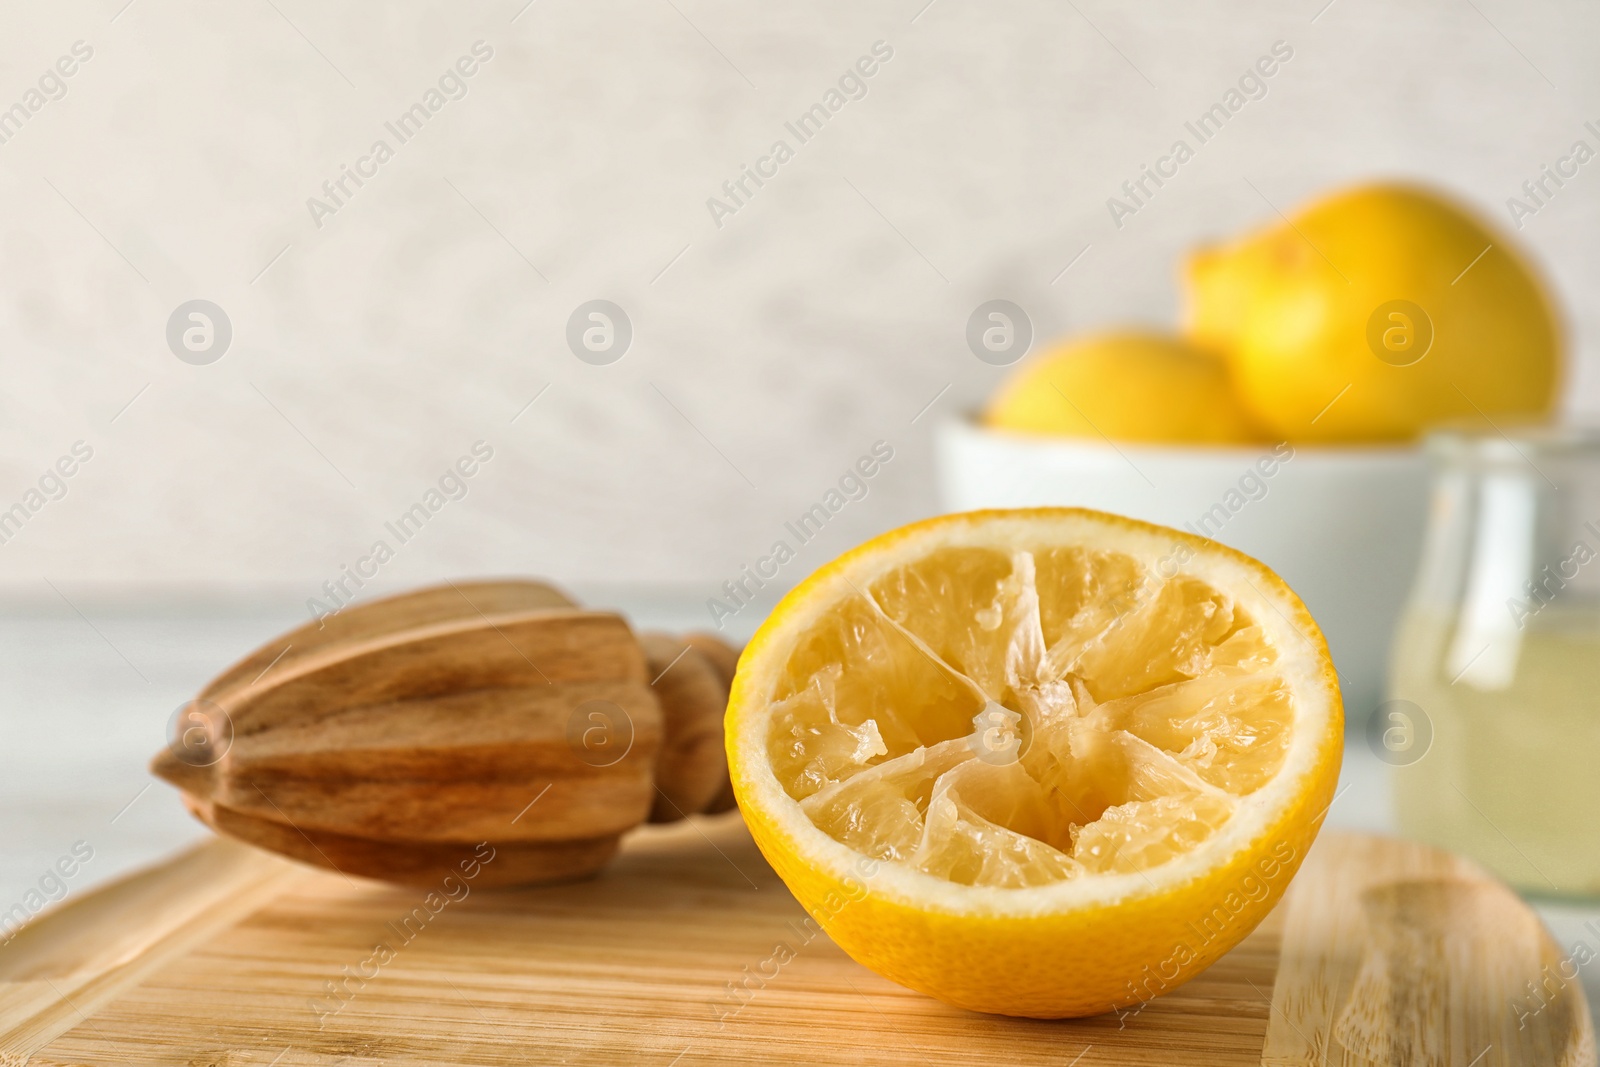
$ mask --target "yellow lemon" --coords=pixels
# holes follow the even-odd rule
[[[1333,793],[1342,754],[1342,705],[1325,641],[1299,599],[1265,566],[1214,541],[1082,508],[961,513],[917,523],[874,539],[817,571],[781,602],[742,655],[730,698],[726,735],[733,787],[758,847],[807,911],[853,959],[893,980],[963,1008],[1008,1015],[1054,1017],[1095,1014],[1169,992],[1221,956],[1268,914],[1311,845]]]
[[[1226,366],[1213,355],[1178,337],[1142,330],[1121,330],[1068,341],[1022,365],[991,401],[982,418],[987,425],[1016,432],[1138,442],[1235,443],[1263,440],[1263,432],[1254,426],[1233,393]]]
[[[1198,251],[1188,263],[1186,325],[1196,342],[1226,353],[1240,397],[1256,420],[1288,440],[1355,441],[1411,438],[1434,422],[1457,417],[1536,416],[1550,411],[1558,386],[1562,342],[1551,306],[1530,268],[1511,245],[1462,208],[1424,188],[1376,183],[1338,193],[1277,224],[1226,246]]]

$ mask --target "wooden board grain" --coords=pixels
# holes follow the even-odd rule
[[[65,908],[32,927],[27,978],[0,949],[0,1062],[53,1067],[124,1064],[241,1065],[586,1064],[965,1064],[979,1062],[1124,1067],[1259,1064],[1274,1031],[1309,1025],[1297,992],[1273,1008],[1286,915],[1294,922],[1295,901],[1338,892],[1341,866],[1374,839],[1326,833],[1281,908],[1232,953],[1191,983],[1136,1010],[1092,1019],[1046,1022],[989,1017],[954,1009],[880,979],[844,956],[808,919],[758,855],[736,815],[645,830],[626,841],[622,855],[595,881],[517,890],[475,890],[468,882],[426,893],[297,868],[285,875],[281,861],[217,841],[158,871],[199,863],[248,881],[265,871],[277,881],[233,915],[140,964],[138,946],[101,958],[85,954]],[[69,1010],[38,996],[42,977],[96,987],[95,1001]],[[115,914],[122,886],[93,895],[100,914]],[[1369,854],[1415,858],[1411,846],[1379,844]],[[1315,947],[1298,951],[1300,978],[1321,959]],[[51,939],[81,946],[51,961]],[[32,1021],[43,1013],[56,1022],[42,1029]],[[143,913],[127,912],[126,924],[139,926]]]
[[[1274,1016],[1263,1055],[1265,1067],[1389,1064],[1441,1067],[1511,1064],[1544,1067],[1591,1067],[1597,1058],[1591,1020],[1577,972],[1583,961],[1566,958],[1525,902],[1474,864],[1448,853],[1393,840],[1351,835],[1328,835],[1314,850],[1280,910],[1284,931],[1273,1001]]]
[[[0,1064],[27,1063],[29,1055],[61,1034],[89,1020],[98,1009],[135,987],[141,978],[223,932],[277,898],[294,883],[315,875],[285,859],[221,838],[156,867],[131,875],[100,891],[72,901],[49,914],[46,920],[23,927],[0,951]]]

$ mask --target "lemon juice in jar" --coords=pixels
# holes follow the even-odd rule
[[[1428,442],[1436,471],[1428,540],[1391,663],[1390,700],[1378,709],[1368,733],[1380,755],[1395,766],[1395,798],[1401,827],[1408,835],[1475,858],[1519,888],[1539,894],[1600,896],[1600,433],[1585,429],[1523,428],[1506,433],[1438,433]]]

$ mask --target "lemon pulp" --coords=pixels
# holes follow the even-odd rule
[[[1153,868],[1195,849],[1225,826],[1243,798],[1270,781],[1284,763],[1294,725],[1293,697],[1264,631],[1232,596],[1189,574],[1165,576],[1129,555],[1109,550],[1057,546],[1015,551],[946,546],[889,571],[810,625],[793,646],[779,681],[766,744],[774,775],[817,828],[860,853],[962,884],[1016,888]]]

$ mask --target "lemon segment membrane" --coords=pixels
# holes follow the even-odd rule
[[[1187,573],[1164,576],[1131,555],[1108,549],[1052,545],[1012,549],[943,546],[888,571],[815,620],[794,642],[774,692],[765,748],[775,777],[816,828],[858,853],[963,885],[1016,889],[1151,869],[1195,850],[1225,827],[1246,797],[1273,780],[1289,753],[1295,722],[1294,698],[1268,634],[1233,596]]]

